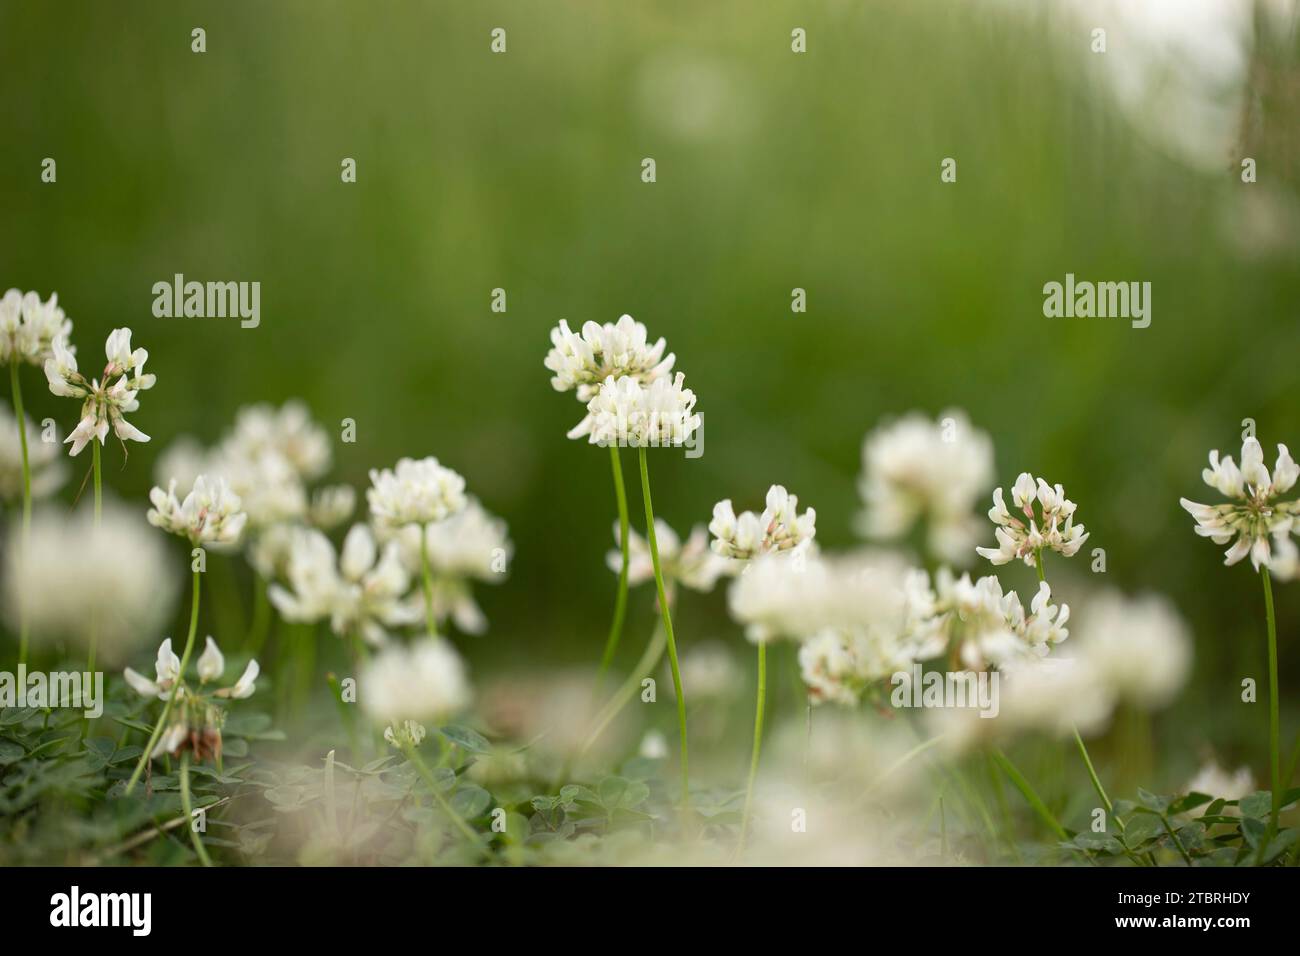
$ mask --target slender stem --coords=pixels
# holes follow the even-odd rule
[[[600,737],[611,722],[634,697],[641,681],[647,673],[652,672],[658,663],[666,647],[666,632],[659,621],[642,656],[627,678],[597,715],[596,725],[580,749],[579,756],[585,755]]]
[[[648,540],[654,572],[661,616],[667,637],[669,657],[676,698],[681,754],[681,793],[683,805],[690,805],[686,712],[686,708],[669,605],[666,594],[656,534],[646,451],[645,446],[640,446],[639,451],[640,470]]]
[[[195,570],[192,577],[192,593],[191,614],[187,638],[181,659],[177,683],[165,702],[164,708],[149,740],[125,788],[125,795],[130,795],[149,760],[179,693],[193,648],[196,634],[200,599],[200,572]]]
[[[1167,816],[1161,813],[1160,818],[1166,831],[1188,867],[1194,866],[1193,862],[1184,846],[1171,824]]]
[[[1095,769],[1086,746],[1076,727],[1072,729],[1075,742],[1086,768],[1093,787],[1101,800],[1105,810],[1108,821],[1113,819],[1120,834],[1120,844],[1124,846],[1126,855],[1137,865],[1143,865],[1142,861],[1127,847],[1123,838],[1126,830],[1126,826],[1122,818],[1115,814],[1113,805],[1105,790]]]
[[[420,525],[420,550],[423,590],[426,608],[426,626],[430,637],[437,634],[433,600],[433,586],[428,556],[427,525]]]
[[[211,867],[212,863],[204,846],[199,834],[194,827],[194,818],[191,801],[189,774],[190,753],[187,749],[182,755],[179,777],[182,802],[183,809],[187,819],[191,841],[198,856],[203,866]]]
[[[597,686],[602,681],[612,661],[621,638],[626,610],[628,589],[629,549],[629,515],[619,448],[617,444],[610,444],[612,470],[619,518],[619,538],[621,550],[621,563],[614,615],[602,658],[597,678]]]
[[[991,756],[1042,820],[1061,841],[1069,841],[1069,835],[1018,769],[1014,766],[1001,750],[993,750]]]
[[[420,757],[414,745],[408,742],[403,744],[403,748],[408,758],[429,786],[431,793],[444,812],[460,832],[476,845],[481,845],[479,834],[471,828],[468,824],[450,805],[442,795],[438,783],[427,766]]]
[[[1266,566],[1261,568],[1267,623],[1269,678],[1270,762],[1272,796],[1270,821],[1264,846],[1268,845],[1277,832],[1282,797],[1281,768],[1278,663],[1276,624],[1270,574]]]
[[[1042,549],[1038,548],[1035,552],[1035,564],[1039,581],[1041,583],[1045,583],[1045,575],[1044,571]]]
[[[101,446],[98,440],[91,439],[92,451],[94,494],[94,527],[97,532],[102,522],[102,459]],[[87,663],[87,671],[94,675],[102,609],[98,606],[93,609]]]
[[[766,643],[761,641],[758,645],[758,676],[754,733],[751,759],[737,851],[738,855],[744,850],[751,813],[754,787],[760,757],[764,722],[766,691]]]
[[[30,461],[25,417],[18,366],[18,357],[13,355],[10,364],[10,373],[14,411],[20,438],[23,486],[21,536],[20,542],[21,560],[26,560],[30,530],[32,503]],[[19,664],[26,664],[28,650],[28,622],[26,610],[26,594],[19,596]]]

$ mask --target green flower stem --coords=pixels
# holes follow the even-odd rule
[[[431,793],[445,814],[462,834],[474,844],[481,847],[480,835],[470,827],[466,821],[456,812],[442,795],[436,780],[427,766],[420,757],[417,750],[413,744],[406,742],[402,747],[409,761],[413,764],[429,786]]]
[[[1068,834],[1025,778],[1001,750],[994,749],[991,754],[993,759],[1039,817],[1060,840],[1068,842],[1070,838]]]
[[[621,550],[621,563],[614,615],[600,665],[596,682],[599,686],[610,666],[621,638],[626,610],[628,591],[629,545],[629,517],[626,493],[618,444],[610,444],[612,470],[619,520],[619,538]]]
[[[23,487],[20,549],[22,556],[19,560],[25,560],[30,534],[32,503],[30,462],[25,418],[18,367],[18,357],[13,355],[10,364],[10,374],[13,404],[20,440]],[[26,610],[26,595],[21,595],[19,601],[19,664],[26,664],[28,652],[28,622]]]
[[[426,606],[426,627],[430,636],[436,635],[437,631],[433,603],[433,584],[428,556],[427,533],[428,524],[419,525],[420,533],[420,550],[423,592]]]
[[[767,672],[766,661],[766,642],[759,642],[757,651],[758,669],[756,708],[753,742],[746,794],[737,849],[738,854],[744,850],[751,813],[753,794],[761,750],[765,711]]]
[[[1124,846],[1126,855],[1137,865],[1144,865],[1140,858],[1130,850],[1124,840],[1126,827],[1122,818],[1115,814],[1113,806],[1100,780],[1085,744],[1076,727],[1072,729],[1074,739],[1087,771],[1093,787],[1103,804],[1108,820],[1113,818],[1120,834],[1120,843]]]
[[[132,792],[149,760],[154,747],[162,733],[177,696],[176,687],[167,698],[163,710],[148,742],[126,786],[124,793],[129,796]],[[192,577],[192,591],[191,614],[188,633],[180,664],[178,684],[183,681],[194,644],[197,626],[200,598],[200,572],[195,570]]]
[[[657,666],[666,648],[666,632],[661,622],[657,622],[655,629],[640,659],[624,682],[597,715],[595,726],[579,751],[579,756],[585,755],[603,733],[608,726],[627,704],[636,696],[641,680]]]
[[[1263,585],[1267,625],[1269,678],[1270,766],[1272,796],[1270,820],[1266,838],[1262,845],[1267,847],[1277,832],[1282,797],[1278,663],[1276,624],[1270,573],[1265,565],[1260,569]]]
[[[102,519],[102,455],[99,440],[91,439],[92,451],[94,495],[94,527],[98,532]],[[96,661],[101,608],[96,607],[91,625],[87,664],[87,671],[93,675]]]
[[[681,754],[681,794],[683,806],[690,806],[686,708],[669,605],[666,594],[656,535],[646,451],[645,445],[638,449],[648,541],[654,572],[661,616],[667,637],[668,651],[676,698]]]
[[[270,622],[270,604],[268,596],[268,583],[259,575],[255,574],[253,586],[253,608],[249,630],[245,643],[251,654],[255,657],[261,652],[268,634]]]
[[[203,866],[211,868],[212,862],[204,846],[200,835],[194,828],[194,820],[191,802],[189,772],[190,754],[188,750],[182,754],[179,777],[182,804],[192,844]]]

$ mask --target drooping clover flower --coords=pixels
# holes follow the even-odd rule
[[[197,761],[209,756],[220,758],[222,746],[221,729],[226,718],[223,709],[215,702],[219,699],[245,699],[252,696],[261,667],[256,660],[250,660],[238,680],[228,687],[206,690],[207,684],[220,679],[225,669],[225,659],[214,640],[209,636],[203,653],[197,663],[198,687],[190,686],[181,670],[182,660],[173,651],[170,637],[165,639],[158,649],[155,665],[155,679],[150,679],[128,667],[123,673],[127,683],[141,696],[167,701],[173,697],[168,721],[150,755],[151,759],[166,754],[174,756],[189,748]]]
[[[241,500],[228,486],[224,478],[201,475],[195,481],[192,489],[181,501],[176,494],[176,480],[171,480],[166,491],[156,486],[150,491],[150,500],[153,506],[147,513],[149,523],[163,530],[186,538],[193,544],[233,544],[238,540],[248,517],[241,509]]]
[[[574,333],[563,319],[550,335],[553,346],[544,360],[544,366],[554,373],[551,385],[558,391],[575,391],[577,399],[586,406],[590,403],[606,379],[627,377],[637,384],[647,385],[671,372],[675,358],[672,354],[664,357],[665,341],[662,337],[653,345],[649,343],[646,326],[624,314],[616,323],[585,322],[580,334]],[[587,416],[567,434],[571,439],[588,435],[594,423],[590,409]]]
[[[23,293],[16,289],[9,289],[0,300],[0,365],[16,361],[41,367],[51,355],[54,342],[61,338],[66,341],[71,336],[72,324],[58,305],[56,292],[46,301],[42,302],[36,292]]]
[[[358,680],[358,695],[363,711],[379,724],[399,727],[406,721],[431,721],[447,717],[467,707],[472,696],[463,661],[449,642],[435,636],[425,636],[409,645],[391,644],[375,655],[362,671]]]
[[[963,411],[954,410],[943,412],[936,422],[917,412],[878,427],[867,436],[862,449],[863,469],[859,487],[865,508],[857,523],[861,533],[874,540],[894,540],[907,535],[918,522],[923,522],[930,551],[945,561],[967,564],[979,532],[979,520],[971,513],[977,500],[993,482],[993,445],[987,433],[973,428]]]
[[[40,433],[24,414],[23,426],[26,433],[32,497],[38,500],[56,491],[66,478],[66,469],[55,443],[42,441]],[[0,501],[17,500],[23,493],[23,465],[21,435],[17,420],[6,406],[0,406]]]
[[[962,666],[975,670],[1002,666],[1021,659],[1045,657],[1052,648],[1069,638],[1070,606],[1051,604],[1051,586],[1041,581],[1027,613],[1016,591],[1004,592],[998,577],[991,575],[972,581],[968,573],[956,578],[945,568],[936,573],[934,589],[929,598],[923,597],[929,586],[920,585],[912,592],[914,605],[919,611],[918,627],[936,636]]]
[[[372,486],[367,491],[367,500],[375,525],[382,529],[395,529],[412,524],[425,525],[444,520],[466,507],[465,479],[456,472],[443,466],[432,456],[417,461],[407,458],[399,460],[395,469],[370,470]]]
[[[359,523],[350,530],[338,555],[326,535],[314,529],[296,529],[285,571],[288,588],[273,583],[268,590],[269,599],[287,621],[311,623],[328,619],[335,634],[342,637],[359,636],[374,647],[387,643],[389,629],[407,626],[421,620],[419,605],[408,599],[411,579],[400,558],[397,544],[390,542],[381,553],[368,526]]]
[[[487,511],[475,497],[469,495],[465,508],[445,521],[430,524],[424,527],[409,525],[397,531],[387,531],[388,539],[398,544],[402,563],[413,577],[421,574],[421,537],[423,533],[430,570],[433,618],[439,624],[451,619],[463,633],[478,634],[487,630],[487,619],[473,597],[472,582],[498,583],[504,580],[513,551],[506,522]]]
[[[760,515],[746,510],[737,516],[729,499],[718,502],[714,507],[709,529],[714,536],[711,546],[715,553],[727,558],[749,560],[764,554],[808,549],[815,536],[816,511],[810,507],[799,515],[797,496],[791,495],[782,485],[772,485],[767,492],[765,509]]]
[[[131,329],[121,328],[112,331],[106,340],[105,351],[107,361],[100,379],[88,379],[79,372],[75,355],[62,334],[53,340],[49,357],[45,358],[44,369],[51,393],[59,396],[83,399],[80,422],[64,441],[72,443],[70,454],[76,457],[92,439],[105,444],[110,425],[119,440],[150,441],[149,437],[127,422],[124,415],[138,409],[137,393],[154,387],[155,375],[142,371],[149,354],[144,348],[131,349]]]
[[[1182,497],[1179,504],[1196,519],[1195,532],[1219,545],[1234,542],[1225,554],[1225,564],[1234,565],[1248,555],[1256,571],[1265,565],[1282,579],[1291,578],[1296,570],[1296,548],[1288,536],[1296,527],[1296,517],[1300,512],[1300,501],[1277,500],[1293,488],[1300,474],[1300,467],[1292,458],[1286,446],[1279,443],[1276,462],[1271,475],[1264,464],[1262,448],[1255,436],[1243,441],[1240,468],[1229,455],[1220,460],[1217,450],[1209,452],[1209,465],[1202,474],[1205,483],[1235,501],[1214,505],[1199,504]]]
[[[700,427],[702,417],[695,413],[696,396],[692,390],[684,387],[684,375],[679,372],[672,378],[658,378],[646,386],[632,376],[606,378],[588,405],[588,424],[585,432],[590,443],[605,446],[648,448],[684,445]]]
[[[1074,524],[1075,503],[1067,499],[1060,484],[1052,486],[1028,473],[1021,473],[1012,489],[1013,504],[1024,520],[1009,511],[1004,502],[1002,487],[996,489],[993,496],[993,506],[987,514],[996,526],[997,548],[976,548],[976,552],[996,565],[1006,564],[1018,558],[1030,566],[1035,566],[1041,550],[1055,551],[1066,557],[1075,555],[1089,536],[1083,525]]]
[[[70,639],[87,646],[94,640],[101,660],[113,664],[132,654],[144,635],[156,633],[171,613],[178,583],[163,540],[151,532],[138,511],[106,496],[98,524],[90,508],[65,511],[52,505],[35,509],[24,551],[17,521],[10,526],[8,546],[3,551],[3,592],[0,596],[0,615],[17,633],[19,608],[24,609],[32,639],[54,646]]]
[[[679,582],[683,587],[700,592],[710,592],[719,578],[731,571],[731,563],[714,553],[709,546],[708,530],[702,525],[696,525],[684,543],[677,534],[665,521],[657,518],[655,522],[656,539],[663,576],[666,584]],[[629,546],[628,583],[632,587],[654,580],[654,569],[647,539],[629,527]],[[619,525],[615,522],[614,527],[615,549],[607,552],[606,565],[617,575],[621,570],[622,558]]]

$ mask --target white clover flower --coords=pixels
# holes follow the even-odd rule
[[[64,441],[73,444],[69,454],[76,457],[92,439],[105,444],[110,425],[119,440],[150,441],[149,437],[127,422],[124,415],[138,409],[137,393],[154,387],[155,376],[142,371],[149,353],[143,348],[131,350],[131,329],[121,328],[112,331],[106,341],[105,352],[107,360],[101,379],[87,379],[78,370],[76,359],[64,336],[56,337],[51,343],[49,356],[44,360],[44,369],[51,392],[56,395],[83,399],[80,422]]]
[[[208,636],[206,640],[204,651],[197,662],[197,671],[202,684],[219,678],[224,671],[225,665],[224,657],[212,637]]]
[[[1202,471],[1205,483],[1235,501],[1216,505],[1202,505],[1182,497],[1179,504],[1196,519],[1195,532],[1219,545],[1234,541],[1225,556],[1225,564],[1234,565],[1248,555],[1255,569],[1267,566],[1282,579],[1292,579],[1298,569],[1295,545],[1286,536],[1297,530],[1296,517],[1300,512],[1300,501],[1278,501],[1279,497],[1292,490],[1300,474],[1300,466],[1292,459],[1286,446],[1279,443],[1275,466],[1271,474],[1264,465],[1262,447],[1256,438],[1250,437],[1243,442],[1240,469],[1229,455],[1220,460],[1217,449],[1209,455],[1210,466]],[[1277,549],[1270,545],[1270,535]]]
[[[350,485],[338,484],[320,488],[312,494],[308,515],[309,520],[312,525],[323,530],[330,530],[346,522],[353,514],[356,504],[356,491]]]
[[[53,293],[47,301],[42,302],[36,292],[23,293],[16,289],[9,289],[0,300],[0,364],[7,364],[15,360],[40,367],[51,354],[54,341],[61,338],[65,340],[71,335],[72,324],[57,303],[57,294]]]
[[[984,720],[983,724],[1000,724],[999,730],[1013,732],[1037,732],[1064,738],[1076,731],[1085,736],[1104,730],[1116,705],[1113,690],[1086,658],[1051,657],[1047,658],[1023,658],[1001,666],[998,720]]]
[[[407,720],[399,724],[396,731],[392,726],[386,727],[383,733],[384,740],[391,745],[400,749],[404,749],[409,746],[419,746],[428,734],[424,725],[412,720]]]
[[[1239,800],[1255,791],[1255,782],[1249,767],[1243,766],[1230,773],[1222,768],[1215,759],[1209,759],[1183,789],[1188,793],[1198,793],[1224,800]],[[1239,815],[1240,811],[1235,807],[1229,807],[1222,810],[1225,815]],[[1209,804],[1199,810],[1198,815],[1203,815]]]
[[[450,619],[463,633],[478,634],[487,630],[487,619],[473,597],[472,582],[500,583],[505,577],[513,551],[506,522],[487,511],[475,497],[469,495],[465,508],[446,520],[421,527],[410,524],[396,531],[381,531],[381,537],[398,543],[402,562],[415,580],[422,572],[420,542],[423,532],[429,561],[434,620],[440,624]]]
[[[996,526],[997,548],[976,548],[976,552],[996,565],[1006,564],[1018,558],[1030,566],[1035,566],[1040,552],[1044,550],[1056,551],[1066,557],[1075,555],[1089,536],[1083,525],[1075,525],[1072,520],[1077,505],[1066,498],[1061,484],[1051,486],[1027,473],[1021,473],[1012,489],[1014,507],[1025,516],[1025,521],[1012,514],[1005,505],[1002,488],[996,489],[993,496],[993,506],[987,514]],[[1036,501],[1038,506],[1037,514],[1034,507]]]
[[[192,490],[181,501],[177,497],[175,480],[170,481],[166,491],[156,486],[150,491],[150,500],[153,506],[147,513],[148,523],[163,530],[186,538],[193,544],[232,544],[238,541],[248,517],[241,509],[241,500],[228,486],[224,478],[201,475],[195,482]]]
[[[327,536],[314,529],[295,529],[285,573],[288,588],[273,583],[267,591],[271,602],[287,621],[310,623],[328,618],[332,631],[340,637],[359,636],[374,647],[387,643],[389,629],[412,625],[421,619],[419,605],[407,598],[412,580],[400,558],[397,543],[390,542],[381,553],[368,526],[357,523],[346,536],[341,553],[337,554]]]
[[[1027,614],[1017,592],[1004,592],[996,576],[984,576],[973,582],[967,573],[956,579],[947,569],[941,569],[936,575],[933,604],[926,603],[922,582],[914,582],[913,605],[920,614],[914,626],[916,633],[950,648],[955,660],[965,667],[976,670],[1002,666],[1021,659],[1046,656],[1052,648],[1068,638],[1069,605],[1052,605],[1050,585],[1041,581]]]
[[[180,677],[181,658],[173,652],[171,638],[165,638],[158,650],[155,665],[156,679],[151,681],[128,666],[123,673],[127,682],[135,691],[143,696],[165,699],[169,696],[169,692],[176,686]]]
[[[453,714],[469,705],[472,696],[463,662],[453,647],[447,642],[435,636],[426,636],[409,645],[392,644],[380,651],[364,668],[358,681],[359,698],[363,709],[376,723],[395,726],[405,721],[437,720]]]
[[[32,639],[51,645],[71,639],[87,646],[94,636],[101,660],[115,664],[133,652],[144,635],[156,633],[172,610],[178,581],[164,542],[150,530],[137,511],[106,497],[98,526],[90,508],[67,512],[50,505],[34,510],[26,550],[22,551],[20,522],[12,521],[4,554],[3,596],[0,600],[0,613],[14,634],[18,631],[20,609],[25,612]]]
[[[687,650],[681,656],[680,671],[684,687],[689,687],[692,701],[732,697],[740,688],[742,675],[730,650],[725,644],[717,641],[706,641]]]
[[[731,563],[713,553],[709,546],[708,530],[702,525],[696,525],[684,544],[675,531],[662,519],[655,518],[655,529],[661,567],[666,586],[676,582],[689,589],[701,592],[710,592],[719,578],[731,571]],[[628,584],[633,587],[654,579],[654,570],[648,540],[629,527],[628,550]],[[615,548],[607,553],[606,565],[616,574],[622,573],[622,557],[618,521],[614,525]]]
[[[284,459],[302,479],[310,481],[320,477],[328,470],[331,462],[331,443],[327,431],[313,420],[306,404],[297,400],[292,400],[277,408],[267,403],[247,406],[238,410],[233,430],[223,441],[219,449],[221,456],[235,460],[255,462],[270,454]]]
[[[684,375],[679,372],[673,379],[659,378],[644,386],[634,377],[606,378],[588,406],[587,430],[582,432],[592,444],[623,447],[667,447],[685,444],[700,426],[701,417],[693,412],[697,398],[691,389],[683,387]],[[570,437],[580,437],[571,431]]]
[[[669,747],[666,739],[662,732],[652,729],[645,732],[638,749],[638,756],[644,759],[655,760],[667,759],[669,755]]]
[[[584,323],[580,336],[572,332],[564,319],[550,334],[553,346],[544,360],[544,366],[553,372],[552,385],[557,391],[576,391],[576,398],[586,406],[591,402],[606,379],[626,377],[645,386],[671,373],[675,358],[671,353],[664,359],[665,340],[661,338],[650,346],[645,325],[624,314],[616,323]],[[590,410],[583,421],[568,433],[569,438],[578,438],[590,433],[593,422]]]
[[[26,434],[32,498],[37,499],[44,498],[58,489],[66,478],[66,468],[59,454],[57,445],[43,441],[39,432],[28,418],[24,415],[24,430]],[[0,406],[0,500],[7,501],[18,500],[23,494],[23,478],[22,437],[17,420],[5,406]]]
[[[808,549],[815,536],[816,511],[809,507],[801,516],[797,509],[799,499],[780,485],[772,485],[767,492],[765,509],[760,516],[747,510],[736,516],[730,498],[719,502],[714,507],[709,529],[714,537],[710,547],[717,554],[731,559],[749,560],[764,554]]]
[[[1106,592],[1091,600],[1074,644],[1077,655],[1085,659],[1122,699],[1141,709],[1156,709],[1168,704],[1182,687],[1190,671],[1192,652],[1192,641],[1186,624],[1167,600],[1151,595],[1130,599],[1115,592]]]
[[[423,525],[444,520],[466,507],[465,480],[458,473],[441,465],[433,456],[418,461],[406,458],[400,459],[394,469],[370,470],[372,486],[366,493],[370,511],[376,526],[382,529],[395,529],[409,524]]]
[[[308,503],[306,490],[298,473],[288,459],[276,452],[268,450],[255,457],[235,456],[222,448],[212,455],[206,467],[209,478],[220,477],[240,499],[240,508],[247,516],[247,522],[252,530],[258,531],[280,523],[297,523],[307,519]]]
[[[174,653],[171,638],[165,638],[158,650],[155,665],[156,679],[150,680],[128,666],[124,671],[124,677],[131,688],[143,696],[165,700],[174,693],[179,692],[178,701],[185,696],[184,676],[181,672],[181,658]],[[196,665],[201,685],[218,680],[225,670],[225,659],[212,637],[207,636],[205,648]],[[213,697],[243,699],[252,695],[261,668],[256,660],[250,660],[236,684],[213,692]],[[174,752],[176,747],[163,747],[160,751]]]
[[[987,434],[972,427],[963,411],[943,411],[937,423],[916,412],[880,426],[867,436],[862,451],[863,473],[858,486],[866,509],[857,521],[860,532],[874,540],[894,540],[907,535],[918,522],[924,522],[929,550],[947,562],[967,563],[980,531],[979,520],[971,513],[975,503],[993,482],[993,445]]]

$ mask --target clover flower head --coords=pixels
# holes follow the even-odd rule
[[[50,356],[54,342],[61,338],[65,340],[71,335],[72,323],[57,304],[57,294],[52,293],[49,299],[42,302],[38,293],[9,289],[0,300],[0,365],[18,361],[41,367]]]
[[[417,461],[407,458],[400,459],[395,469],[370,470],[371,488],[366,491],[372,519],[379,528],[394,529],[413,524],[423,525],[444,520],[466,507],[465,479],[456,472],[443,466],[432,456]]]
[[[319,488],[312,494],[308,511],[308,517],[312,525],[323,530],[330,530],[346,522],[354,512],[356,504],[356,490],[348,484],[336,484]]]
[[[972,670],[1000,667],[1017,660],[1042,657],[1068,638],[1069,605],[1052,605],[1050,585],[1041,581],[1027,613],[1016,591],[1004,592],[997,576],[988,575],[973,581],[967,573],[957,578],[945,567],[936,572],[934,591],[929,591],[923,571],[913,586],[910,607],[914,609],[913,632],[926,642],[935,641],[939,647],[948,647],[955,661]]]
[[[951,410],[943,412],[936,422],[917,412],[878,427],[867,436],[862,451],[863,473],[858,486],[865,506],[857,525],[862,534],[874,540],[893,540],[904,536],[920,521],[924,521],[929,549],[945,561],[966,562],[979,532],[978,519],[971,513],[976,501],[993,482],[993,445],[987,433],[973,428],[963,411]]]
[[[426,636],[408,645],[393,644],[379,651],[364,668],[358,680],[358,691],[363,710],[378,724],[396,726],[406,721],[435,720],[455,713],[468,705],[472,696],[463,661],[449,642],[435,636]]]
[[[301,479],[310,480],[318,478],[328,470],[332,458],[330,439],[325,429],[313,419],[306,404],[292,399],[279,408],[265,403],[243,407],[237,413],[234,427],[219,448],[222,457],[254,462],[271,453],[284,460]]]
[[[64,441],[73,444],[69,454],[76,457],[91,440],[104,445],[110,426],[120,441],[147,442],[151,439],[128,422],[124,416],[139,409],[138,393],[154,387],[155,375],[142,371],[149,354],[144,348],[131,350],[131,329],[122,328],[111,331],[105,345],[106,363],[101,378],[88,379],[79,372],[75,356],[64,335],[57,336],[51,343],[49,356],[44,359],[44,369],[51,392],[58,396],[82,399],[81,417],[77,425]]]
[[[684,445],[700,427],[701,416],[693,412],[697,398],[692,390],[684,387],[684,374],[679,372],[672,378],[658,378],[647,385],[630,376],[606,378],[588,405],[588,417],[569,437],[587,435],[590,444],[624,447],[666,447]]]
[[[386,727],[383,733],[384,740],[398,749],[405,749],[409,746],[418,747],[428,734],[424,725],[412,720],[406,720],[398,724],[396,730],[391,726]]]
[[[685,543],[665,521],[655,518],[655,529],[661,567],[666,587],[678,583],[689,589],[701,592],[710,592],[719,578],[730,572],[732,563],[714,553],[710,548],[708,530],[702,525],[695,525]],[[629,527],[628,548],[628,586],[636,586],[654,579],[654,568],[647,539]],[[621,573],[622,559],[619,523],[614,522],[615,548],[607,553],[606,565],[616,574]]]
[[[1054,486],[1023,472],[1011,488],[1013,504],[1018,514],[1012,512],[1006,506],[1002,487],[993,493],[993,506],[987,514],[995,525],[996,548],[977,547],[975,551],[995,565],[1002,565],[1018,559],[1034,567],[1042,550],[1056,551],[1066,557],[1075,555],[1089,536],[1083,525],[1074,523],[1075,503],[1066,498],[1063,487],[1058,483]]]
[[[554,373],[551,385],[558,391],[575,391],[577,399],[585,405],[593,399],[606,379],[627,377],[639,384],[647,385],[671,372],[675,359],[672,354],[664,357],[665,341],[662,337],[653,345],[649,343],[646,327],[625,314],[615,323],[585,322],[579,334],[573,332],[563,319],[550,334],[553,346],[544,360],[544,366]],[[590,411],[587,418],[568,433],[570,438],[582,437],[590,431]]]
[[[1201,473],[1205,483],[1233,501],[1213,505],[1201,504],[1182,498],[1179,503],[1196,521],[1195,532],[1219,545],[1233,543],[1225,554],[1225,565],[1234,565],[1249,555],[1254,568],[1267,567],[1281,579],[1293,579],[1300,570],[1296,547],[1289,534],[1300,531],[1295,519],[1300,512],[1300,500],[1283,501],[1279,498],[1291,491],[1300,477],[1300,469],[1285,445],[1279,443],[1275,465],[1271,474],[1264,463],[1262,447],[1254,436],[1245,439],[1242,446],[1240,468],[1229,455],[1220,459],[1217,449],[1209,453],[1209,466]]]
[[[66,469],[55,444],[42,441],[39,432],[24,414],[21,433],[18,421],[6,407],[0,405],[0,501],[17,500],[23,493],[23,459],[22,438],[25,431],[32,495],[34,499],[44,498],[57,490],[66,477]]]
[[[381,552],[369,527],[358,523],[347,533],[340,554],[325,535],[316,529],[297,528],[293,532],[284,574],[288,587],[273,583],[267,591],[271,602],[287,621],[311,623],[328,619],[334,634],[343,637],[357,635],[375,647],[386,644],[390,629],[408,626],[420,620],[419,606],[407,599],[411,578],[400,558],[398,545],[391,541]]]
[[[177,497],[175,480],[170,481],[166,490],[156,486],[150,491],[150,500],[153,506],[147,513],[149,523],[163,530],[186,538],[194,545],[205,544],[227,545],[237,543],[248,517],[241,509],[241,499],[229,487],[224,478],[201,475],[196,480],[192,489],[182,500]]]
[[[1076,653],[1087,660],[1121,699],[1143,710],[1157,709],[1170,702],[1183,685],[1190,671],[1193,643],[1186,624],[1167,600],[1153,595],[1130,598],[1113,591],[1107,591],[1088,601],[1088,610],[1074,642]]]
[[[761,514],[748,511],[736,515],[730,498],[719,502],[714,507],[709,529],[714,538],[711,544],[712,550],[720,556],[744,561],[769,553],[808,549],[815,536],[816,511],[810,507],[799,515],[797,496],[791,495],[782,485],[772,485],[767,492],[765,508]]]

